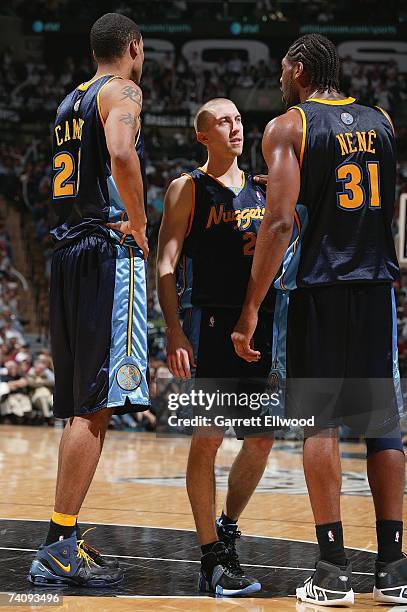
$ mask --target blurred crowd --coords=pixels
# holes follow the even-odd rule
[[[29,348],[23,329],[25,322],[19,317],[18,292],[18,287],[21,282],[18,271],[13,268],[10,240],[2,219],[0,225],[0,422],[24,423],[49,423],[53,422],[52,415],[52,390],[54,382],[54,376],[52,370],[52,361],[48,350],[44,349],[33,355]]]
[[[239,2],[231,2],[227,0],[212,0],[208,2],[201,0],[151,0],[147,3],[140,0],[101,0],[97,3],[85,3],[80,0],[32,0],[29,4],[24,0],[10,0],[0,8],[0,14],[22,16],[28,19],[44,19],[51,20],[70,19],[74,14],[76,19],[95,19],[104,12],[116,11],[126,14],[141,23],[145,21],[167,21],[187,20],[228,21],[237,19],[244,20],[255,20],[265,22],[294,22],[303,21],[326,23],[337,21],[344,23],[358,21],[376,23],[401,20],[404,14],[402,7],[396,0],[390,0],[385,4],[376,0],[366,0],[354,4],[347,0],[302,0],[298,3],[287,0],[239,0]]]

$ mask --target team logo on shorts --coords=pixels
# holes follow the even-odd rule
[[[354,122],[354,118],[353,117],[350,113],[346,112],[343,112],[341,115],[341,121],[346,125],[350,125]]]
[[[141,371],[136,365],[132,364],[124,364],[117,370],[116,376],[117,384],[123,389],[127,391],[132,391],[136,389],[140,386],[142,378]]]

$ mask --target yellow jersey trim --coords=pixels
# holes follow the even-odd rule
[[[96,98],[97,102],[97,106],[99,115],[103,128],[105,128],[105,122],[102,115],[101,108],[100,98],[100,94],[104,87],[113,80],[116,79],[122,79],[123,77],[116,75],[110,78],[104,83],[102,84],[97,93],[97,97]]]
[[[132,338],[133,316],[134,287],[134,258],[133,247],[128,247],[129,249],[129,292],[128,315],[127,338],[127,356],[130,357],[132,353]]]
[[[135,141],[135,145],[136,147],[138,143],[140,138],[141,132],[141,119],[139,119],[139,126]]]
[[[378,106],[374,107],[377,108],[386,118],[390,124],[391,127],[393,132],[393,135],[395,135],[395,130],[394,125],[388,113],[382,108]]]
[[[222,186],[229,189],[233,189],[232,187],[227,185],[208,172],[203,169],[203,167],[198,167],[198,169],[202,171],[204,173],[209,176],[217,182]],[[246,179],[244,171],[243,170],[241,171],[242,175],[242,180],[240,188],[243,189],[245,185]]]
[[[190,215],[186,232],[184,239],[185,238],[190,234],[194,217],[195,211],[196,189],[195,181],[192,176],[191,176],[187,173],[182,173],[181,176],[185,176],[192,181],[192,203]]]
[[[102,75],[98,77],[94,77],[88,81],[85,82],[81,84],[76,88],[81,91],[86,91],[90,86],[92,84],[98,80],[102,78],[107,75]]]
[[[306,102],[315,102],[323,104],[339,106],[341,105],[345,105],[354,103],[357,99],[350,97],[347,98],[339,100],[335,99],[336,100],[323,99],[311,98],[306,100]]]
[[[304,111],[301,107],[297,106],[293,106],[292,109],[295,109],[299,111],[301,115],[302,119],[302,139],[300,153],[300,157],[299,161],[300,169],[302,168],[304,152],[305,151],[306,137],[307,123],[306,116]]]

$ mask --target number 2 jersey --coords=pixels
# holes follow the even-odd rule
[[[119,221],[125,219],[125,209],[111,173],[110,157],[106,143],[103,120],[100,104],[100,94],[103,87],[110,81],[122,77],[107,75],[82,84],[64,98],[58,109],[53,134],[53,203],[52,212],[55,219],[51,232],[56,249],[91,234],[100,236],[117,243],[121,237],[120,233],[107,229],[106,223]],[[140,128],[135,140],[135,146],[140,162],[145,197],[146,188],[143,134]],[[126,245],[135,246],[135,240],[129,235],[125,240]]]
[[[193,203],[191,215],[178,267],[177,285],[181,309],[189,306],[238,308],[243,305],[249,280],[257,236],[265,209],[265,190],[254,181],[253,177],[242,173],[242,187],[235,191],[198,167],[188,175],[193,182]],[[301,225],[301,212],[294,215],[296,220],[291,241],[280,270],[274,283],[274,287],[286,289],[289,282],[289,275],[296,258],[296,251]],[[271,310],[274,303],[273,288],[271,288],[262,304],[264,309]]]
[[[399,271],[392,232],[392,219],[395,201],[396,161],[395,141],[392,123],[386,112],[378,108],[371,108],[357,104],[353,98],[342,100],[319,100],[313,99],[294,107],[300,111],[303,123],[303,137],[300,162],[301,168],[301,186],[298,207],[307,210],[301,238],[301,254],[299,258],[296,285],[302,287],[350,282],[390,282],[398,279]]]

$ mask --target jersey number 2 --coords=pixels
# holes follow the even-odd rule
[[[256,244],[256,239],[257,237],[255,233],[251,232],[247,232],[243,234],[243,239],[246,243],[243,247],[243,252],[244,256],[253,256]]]
[[[71,179],[75,172],[75,161],[71,153],[67,152],[60,152],[54,156],[53,163],[53,170],[56,171],[53,182],[53,197],[58,198],[75,197],[77,190],[77,181]]]
[[[347,210],[354,210],[362,208],[366,203],[366,193],[362,183],[364,178],[362,168],[359,164],[353,163],[346,163],[336,167],[336,181],[342,183],[342,192],[337,193],[337,203],[340,208]],[[376,209],[381,208],[380,189],[379,162],[366,162],[366,171],[369,188],[369,193],[368,198],[369,208]]]

